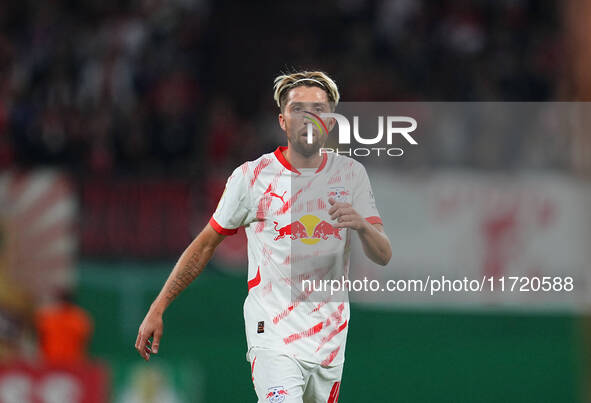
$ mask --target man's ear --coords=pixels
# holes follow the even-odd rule
[[[282,113],[281,112],[278,116],[279,124],[283,131],[286,131],[286,124],[285,119]]]

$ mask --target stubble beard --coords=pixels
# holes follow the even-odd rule
[[[288,140],[290,144],[294,151],[306,158],[309,158],[315,155],[319,155],[319,151],[324,145],[326,138],[323,136],[316,134],[313,136],[313,140],[310,145],[307,140],[307,136],[300,133],[290,134],[288,132]]]

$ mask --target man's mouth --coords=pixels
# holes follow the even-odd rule
[[[306,137],[308,136],[308,132],[305,128],[305,130],[301,131],[299,135],[302,137]],[[315,132],[312,132],[312,135],[314,138],[318,136],[317,135]]]

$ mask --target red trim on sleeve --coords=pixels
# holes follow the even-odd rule
[[[227,236],[236,234],[238,230],[238,228],[234,229],[227,229],[222,227],[212,216],[209,221],[209,223],[215,231],[221,234],[221,235],[225,235]]]
[[[288,148],[285,146],[280,146],[275,150],[274,154],[278,160],[284,167],[293,172],[300,175],[300,172],[288,162],[283,153]],[[322,155],[323,158],[321,163],[318,168],[315,172],[316,173],[320,172],[325,166],[327,162],[328,157],[326,152],[323,152]]]
[[[371,224],[384,224],[379,216],[370,216],[372,217],[367,217],[365,218],[367,222],[368,222]]]
[[[250,289],[255,287],[259,285],[261,281],[260,271],[260,267],[257,268],[257,273],[255,277],[247,282],[248,287],[248,291],[250,291]]]

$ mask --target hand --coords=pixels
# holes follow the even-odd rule
[[[328,200],[331,205],[331,207],[328,212],[333,220],[337,220],[336,228],[350,228],[358,231],[362,231],[366,229],[368,224],[366,220],[357,213],[350,203],[337,202],[332,197]]]
[[[158,353],[158,349],[163,330],[163,325],[162,314],[160,314],[149,311],[140,326],[136,340],[135,347],[139,354],[147,361],[150,359],[150,355]],[[152,341],[148,340],[152,337]]]

